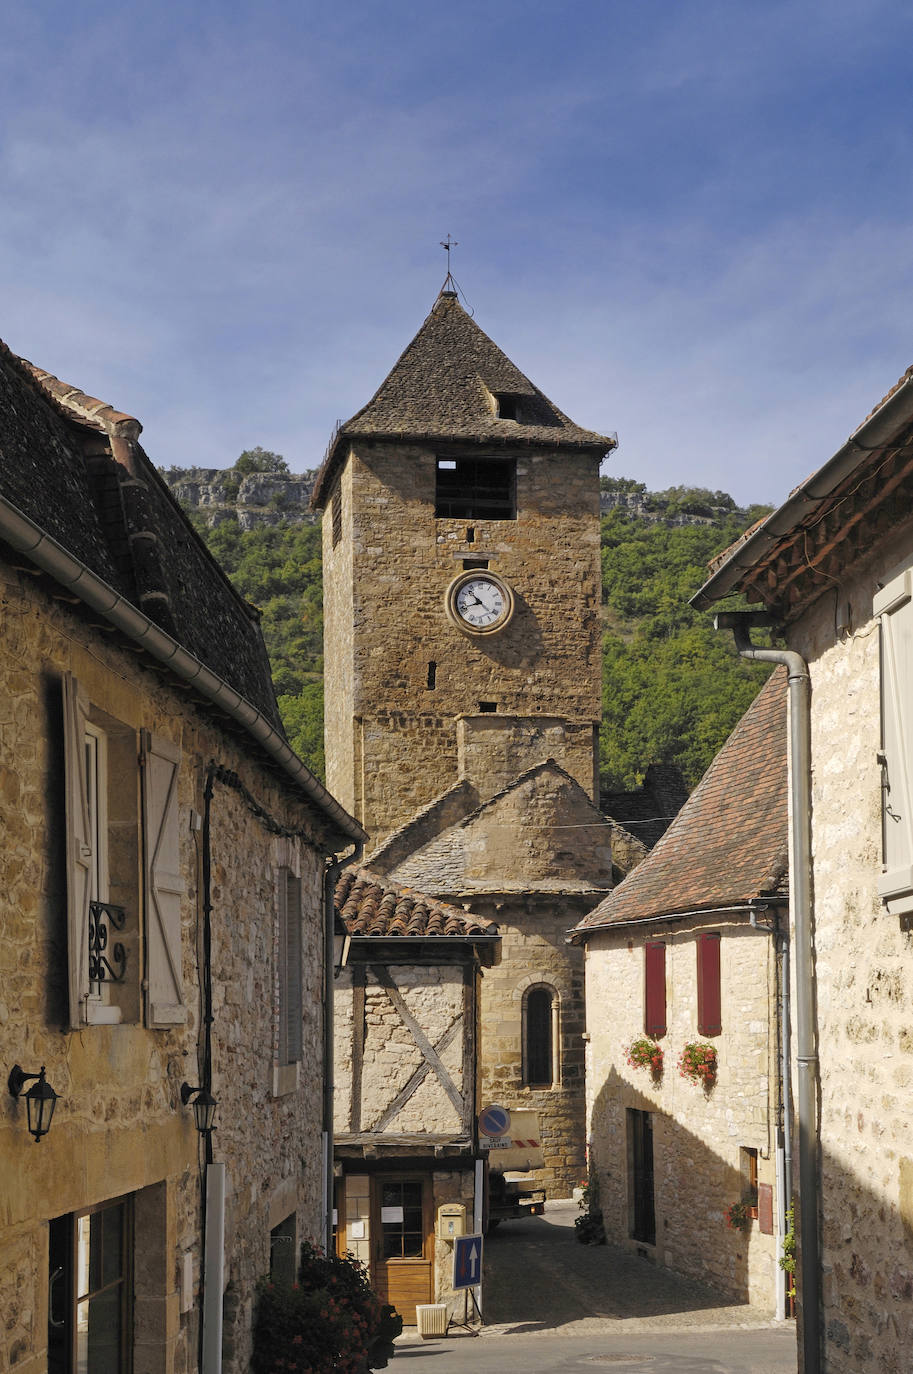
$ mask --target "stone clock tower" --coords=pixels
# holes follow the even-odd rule
[[[323,510],[327,786],[368,831],[375,849],[367,862],[378,873],[492,917],[502,927],[503,964],[485,975],[482,1060],[486,1093],[494,1099],[539,1110],[550,1163],[544,1179],[554,1196],[578,1182],[583,1162],[582,977],[578,951],[564,944],[565,932],[612,887],[611,828],[597,810],[596,739],[601,708],[599,465],[615,440],[577,427],[530,382],[467,315],[453,291],[443,290],[424,324],[372,399],[335,434],[316,482],[312,503]]]

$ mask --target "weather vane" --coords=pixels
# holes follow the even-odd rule
[[[448,270],[442,290],[446,289],[449,283],[452,288],[456,289],[456,284],[452,276],[450,268],[450,259],[451,249],[458,246],[458,241],[453,241],[449,233],[445,241],[440,241],[440,246],[445,249],[447,256]]]

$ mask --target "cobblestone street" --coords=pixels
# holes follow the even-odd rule
[[[503,1224],[485,1243],[484,1330],[479,1338],[453,1327],[447,1340],[421,1340],[411,1328],[397,1343],[397,1360],[418,1359],[428,1374],[452,1374],[464,1370],[526,1371],[530,1374],[603,1367],[623,1373],[641,1370],[659,1374],[792,1374],[797,1369],[794,1324],[776,1323],[746,1305],[720,1298],[703,1285],[675,1277],[646,1260],[615,1247],[586,1247],[575,1243],[573,1223],[579,1211],[572,1202],[549,1203],[544,1217]]]

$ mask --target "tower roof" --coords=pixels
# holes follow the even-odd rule
[[[315,483],[311,505],[322,507],[337,467],[352,439],[462,442],[490,447],[529,445],[589,451],[603,455],[615,446],[616,439],[578,427],[542,394],[465,312],[454,291],[441,291],[427,319],[368,404],[343,424],[334,436]]]

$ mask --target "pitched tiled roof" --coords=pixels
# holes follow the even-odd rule
[[[175,640],[260,712],[278,733],[283,733],[257,612],[241,598],[199,538],[138,442],[139,422],[26,362],[0,343],[0,496]]]
[[[475,937],[499,937],[499,928],[495,923],[434,899],[363,869],[350,868],[344,871],[338,880],[335,893],[335,905],[351,936],[386,938]]]
[[[615,446],[615,439],[578,427],[534,386],[465,312],[454,292],[441,292],[428,318],[369,403],[342,426],[332,440],[324,463],[317,476],[311,503],[318,508],[324,504],[335,469],[353,439],[461,440],[493,447],[531,444],[606,452]],[[497,417],[493,398],[499,395],[516,399],[518,420]]]
[[[418,819],[413,830],[419,842],[407,853],[407,831],[398,835],[395,866],[389,868],[399,881],[433,891],[469,895],[500,893],[596,894],[613,886],[612,846],[613,824],[597,809],[576,779],[551,758],[526,770],[483,803],[426,839],[424,825]],[[376,856],[385,863],[384,848]]]
[[[578,939],[595,930],[623,922],[653,919],[707,909],[720,910],[744,904],[763,895],[781,895],[787,868],[787,758],[785,669],[779,668],[771,676],[712,763],[703,779],[656,847],[609,896],[576,926],[572,936]]]
[[[784,624],[796,619],[827,590],[832,590],[847,568],[866,559],[879,539],[913,521],[913,370],[909,368],[831,459],[803,481],[779,508],[751,528],[711,562],[709,579],[691,600],[696,609],[705,609],[735,591],[742,591],[749,602],[763,604],[777,621]]]

